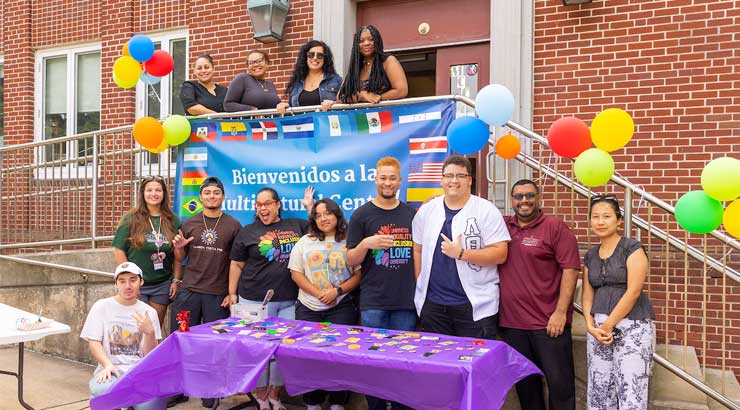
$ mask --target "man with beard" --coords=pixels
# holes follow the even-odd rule
[[[181,263],[186,255],[188,258],[182,278],[175,276],[172,282],[181,288],[172,290],[176,292],[173,305],[171,326],[173,330],[177,328],[176,316],[179,311],[190,311],[190,325],[197,325],[223,319],[229,317],[230,300],[228,296],[228,285],[230,261],[229,257],[232,245],[241,230],[241,223],[221,210],[225,195],[222,182],[217,177],[207,177],[200,187],[200,200],[204,208],[202,212],[185,220],[179,232],[172,241],[176,250],[176,263]],[[203,406],[209,408],[214,405],[214,399],[202,399]],[[169,400],[168,404],[184,401],[182,397],[176,396]]]
[[[503,339],[535,364],[543,371],[549,390],[549,410],[575,410],[575,388],[571,333],[570,327],[573,308],[572,300],[580,267],[578,245],[575,237],[566,225],[556,217],[544,214],[540,207],[540,190],[532,180],[523,179],[513,184],[511,192],[513,215],[505,218],[506,224],[512,239],[509,245],[507,261],[500,266],[501,301],[499,322]],[[522,410],[546,409],[541,375],[532,375],[517,383],[516,387]]]
[[[347,241],[347,264],[353,266],[362,265],[360,292],[361,325],[368,327],[411,331],[415,330],[416,318],[413,301],[415,283],[413,273],[411,229],[416,210],[396,198],[402,180],[399,161],[392,157],[383,157],[377,163],[375,180],[377,195],[373,200],[363,205],[354,212],[350,220]],[[369,410],[386,409],[386,400],[366,395]],[[392,409],[408,409],[403,404],[391,402]]]

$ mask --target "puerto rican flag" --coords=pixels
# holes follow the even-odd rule
[[[276,123],[273,121],[252,121],[248,123],[252,132],[252,140],[274,140],[278,139],[278,133]]]

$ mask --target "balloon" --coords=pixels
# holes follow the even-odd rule
[[[131,57],[137,61],[141,62],[145,62],[149,60],[152,56],[154,52],[155,48],[153,42],[148,36],[140,34],[136,34],[130,39],[128,43],[128,50]]]
[[[599,113],[594,119],[591,125],[591,136],[595,146],[605,151],[610,152],[624,147],[630,140],[634,133],[634,123],[630,115],[626,112],[617,108],[609,108]]]
[[[137,83],[136,81],[130,82],[124,82],[119,79],[114,72],[112,76],[115,83],[120,87],[126,89],[130,88],[135,87]]]
[[[153,76],[146,72],[143,72],[140,78],[140,80],[144,83],[149,85],[153,85],[158,83],[161,81],[161,77],[159,77]]]
[[[717,228],[722,223],[723,211],[722,203],[710,197],[704,192],[700,190],[695,190],[684,194],[678,201],[675,206],[675,217],[680,226],[685,230],[691,233],[701,234],[705,234],[710,232]]]
[[[186,141],[190,137],[191,128],[189,120],[183,116],[179,115],[171,115],[163,122],[162,127],[164,131],[164,140],[171,146],[176,146]]]
[[[148,61],[145,62],[145,69],[151,76],[162,77],[170,73],[174,67],[174,61],[171,55],[167,52],[163,50],[156,50]]]
[[[590,148],[579,155],[576,159],[573,165],[573,170],[579,182],[588,187],[600,186],[606,184],[614,173],[615,166],[612,157],[606,152],[597,148]]]
[[[496,153],[501,157],[505,159],[512,159],[516,157],[520,151],[521,145],[519,139],[515,136],[511,134],[503,135],[496,143],[495,148]]]
[[[121,55],[124,56],[130,56],[130,54],[128,50],[128,42],[125,42],[122,48]]]
[[[155,149],[162,143],[163,137],[163,129],[159,121],[151,117],[141,117],[135,123],[133,129],[133,134],[136,141],[142,146],[148,149]]]
[[[591,139],[588,126],[584,122],[577,118],[573,117],[564,117],[557,120],[551,125],[547,135],[548,142],[552,150],[557,154],[564,157],[575,158],[591,147]]]
[[[452,151],[463,155],[467,155],[475,153],[482,149],[488,141],[489,135],[489,126],[478,118],[466,116],[455,119],[450,125],[447,132],[449,146]]]
[[[515,108],[515,100],[513,95],[505,86],[497,84],[491,84],[482,88],[478,93],[475,100],[475,110],[480,119],[492,126],[501,126],[511,119]]]
[[[114,62],[113,72],[121,82],[126,83],[137,82],[142,72],[141,65],[130,56],[121,56]]]
[[[722,157],[713,160],[706,165],[701,174],[701,184],[704,191],[710,197],[719,201],[729,201],[740,197],[740,160],[730,157]]]
[[[740,238],[740,199],[734,201],[728,205],[724,212],[722,222],[725,230],[731,235],[737,238]]]
[[[163,137],[162,141],[159,146],[153,149],[151,149],[147,148],[148,151],[155,154],[158,154],[165,150],[169,147],[166,140]]]

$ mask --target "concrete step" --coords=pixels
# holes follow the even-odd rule
[[[661,366],[654,364],[650,385],[651,407],[657,410],[668,409],[693,410],[708,410],[707,396],[680,378]],[[698,359],[694,348],[674,345],[656,345],[656,352],[698,379],[703,380],[702,374]]]
[[[706,381],[709,386],[734,402],[735,404],[740,405],[740,386],[733,372],[729,370],[722,371],[721,369],[706,369]],[[727,408],[718,402],[710,398],[708,398],[710,410],[724,410]]]

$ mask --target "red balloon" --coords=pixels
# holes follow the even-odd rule
[[[163,50],[156,50],[150,59],[144,63],[146,72],[155,77],[162,77],[168,75],[174,67],[174,61],[171,55],[167,52]]]
[[[547,137],[548,142],[552,150],[558,155],[570,158],[575,158],[583,152],[591,147],[590,129],[584,122],[577,118],[573,117],[565,117],[557,120],[552,124],[548,132]]]

